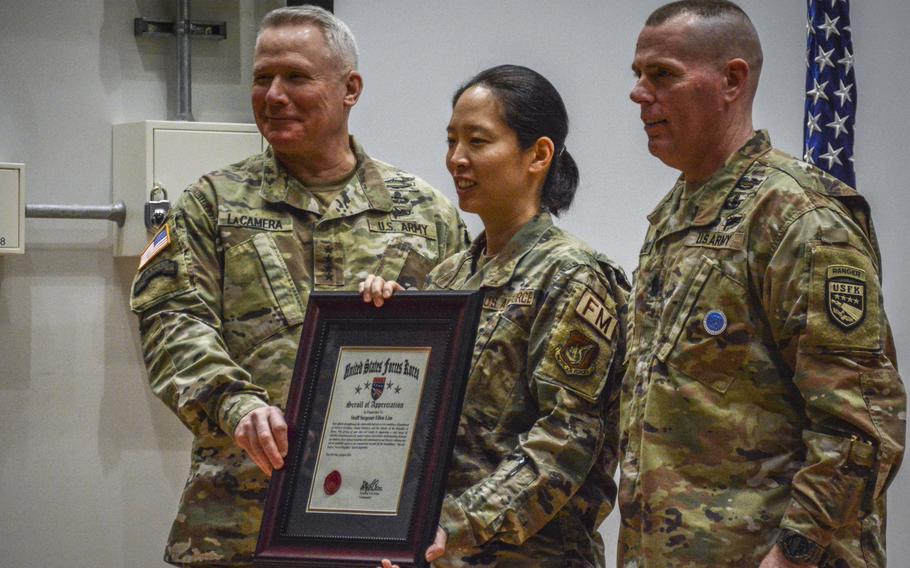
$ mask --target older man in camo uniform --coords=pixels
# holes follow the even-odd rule
[[[370,273],[407,283],[418,284],[435,265],[467,245],[466,230],[452,204],[428,184],[401,170],[370,158],[348,133],[348,117],[362,90],[355,41],[348,28],[330,13],[315,7],[289,7],[272,11],[263,20],[257,40],[253,73],[252,102],[257,125],[271,147],[263,153],[205,176],[181,195],[164,227],[142,257],[130,303],[139,316],[143,348],[152,389],[195,434],[190,473],[165,553],[165,561],[178,565],[248,566],[254,550],[270,471],[282,467],[287,448],[287,428],[280,408],[285,402],[308,297],[311,290],[352,290]]]
[[[639,105],[650,152],[683,175],[648,218],[650,223],[634,281],[627,368],[622,397],[622,411],[619,562],[623,566],[786,566],[885,566],[885,492],[900,464],[904,446],[905,398],[880,290],[881,259],[867,203],[853,188],[773,148],[767,132],[753,130],[751,112],[762,62],[760,41],[747,15],[730,1],[688,0],[667,5],[652,13],[639,37],[632,69],[638,77],[630,98]]]

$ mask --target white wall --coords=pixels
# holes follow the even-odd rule
[[[147,389],[134,321],[126,306],[134,259],[113,260],[107,221],[27,220],[27,255],[0,258],[0,568],[157,567],[188,466],[189,434]],[[525,64],[549,77],[563,94],[573,121],[568,145],[579,164],[583,183],[574,209],[561,223],[632,270],[644,231],[644,218],[677,175],[648,155],[636,108],[626,97],[633,80],[629,66],[640,25],[660,0],[517,1],[336,0],[336,12],[351,25],[361,45],[366,91],[352,118],[354,131],[372,154],[418,173],[454,197],[443,163],[450,96],[458,84],[483,67],[506,62]],[[0,4],[0,160],[27,163],[29,203],[105,203],[110,201],[111,123],[171,117],[175,107],[172,41],[132,37],[133,17],[173,17],[173,1],[164,0],[3,0]],[[910,86],[903,69],[910,42],[904,31],[910,21],[910,4],[904,0],[855,1],[852,14],[859,85],[858,186],[871,202],[884,251],[886,304],[904,366],[910,355],[910,300],[903,292],[910,268],[900,235],[910,212],[902,187],[907,148],[903,137],[910,113],[903,99]],[[248,90],[254,24],[278,0],[195,0],[192,17],[228,21],[229,39],[221,42],[194,41],[194,113],[197,120],[250,122]],[[743,0],[763,38],[767,59],[756,110],[758,126],[770,129],[776,145],[792,153],[800,153],[804,72],[805,2],[790,0]],[[910,476],[905,468],[890,491],[890,558],[897,567],[910,555],[910,543],[899,535],[910,533]],[[609,546],[615,538],[616,515],[605,526]]]

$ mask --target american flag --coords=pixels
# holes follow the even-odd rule
[[[854,58],[849,13],[849,0],[808,0],[807,41],[807,67],[804,136],[804,160],[814,164],[855,188],[854,157],[854,127],[857,102],[854,68]]]
[[[169,226],[165,225],[152,239],[140,257],[139,270],[143,267],[155,257],[158,253],[169,245],[171,241]]]

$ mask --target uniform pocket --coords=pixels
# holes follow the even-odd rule
[[[302,322],[304,311],[302,301],[279,251],[271,235],[267,233],[259,233],[225,251],[224,258],[223,307],[222,309],[223,336],[232,355],[239,357],[247,353],[264,340],[278,332]]]
[[[380,264],[375,273],[387,280],[394,280],[406,288],[419,288],[423,287],[425,277],[432,269],[436,263],[433,259],[429,258],[417,250],[406,239],[399,239],[390,244],[383,253]]]
[[[860,376],[863,398],[878,435],[878,459],[875,484],[872,497],[878,499],[883,496],[885,491],[893,479],[902,460],[906,425],[906,392],[895,370],[885,370],[863,373]]]
[[[498,313],[490,323],[492,328],[471,371],[464,401],[464,414],[490,429],[494,428],[503,412],[507,409],[518,376],[523,375],[527,356],[528,334],[511,320]],[[483,339],[483,328],[478,333],[478,347]]]
[[[742,373],[742,366],[751,348],[754,332],[748,308],[748,293],[745,287],[724,273],[715,261],[705,257],[698,266],[674,318],[671,323],[667,336],[658,352],[658,359],[691,378],[720,393],[725,394],[737,376]]]

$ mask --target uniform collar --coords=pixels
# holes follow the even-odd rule
[[[391,195],[386,187],[382,176],[376,164],[364,151],[354,137],[350,135],[349,142],[357,163],[357,171],[342,193],[324,213],[321,205],[299,180],[290,175],[285,167],[277,160],[271,147],[267,148],[265,155],[266,161],[260,195],[267,201],[275,203],[282,202],[299,209],[322,214],[322,220],[353,215],[367,210],[392,211]]]
[[[743,175],[757,159],[771,150],[771,141],[767,131],[759,130],[754,133],[753,137],[728,159],[723,168],[718,171],[700,188],[691,196],[684,198],[685,182],[684,176],[680,176],[672,190],[647,217],[651,225],[661,229],[662,235],[691,226],[703,226],[711,224],[718,216],[727,198]]]
[[[476,265],[475,261],[483,252],[486,246],[486,236],[484,231],[473,241],[468,250],[459,263],[453,267],[450,273],[437,276],[436,281],[442,286],[448,286],[457,275],[464,273],[469,284],[464,288],[471,289],[483,287],[497,288],[505,285],[512,277],[520,260],[535,247],[549,229],[554,226],[550,212],[541,212],[521,227],[498,254],[474,274],[470,274],[472,267]]]

